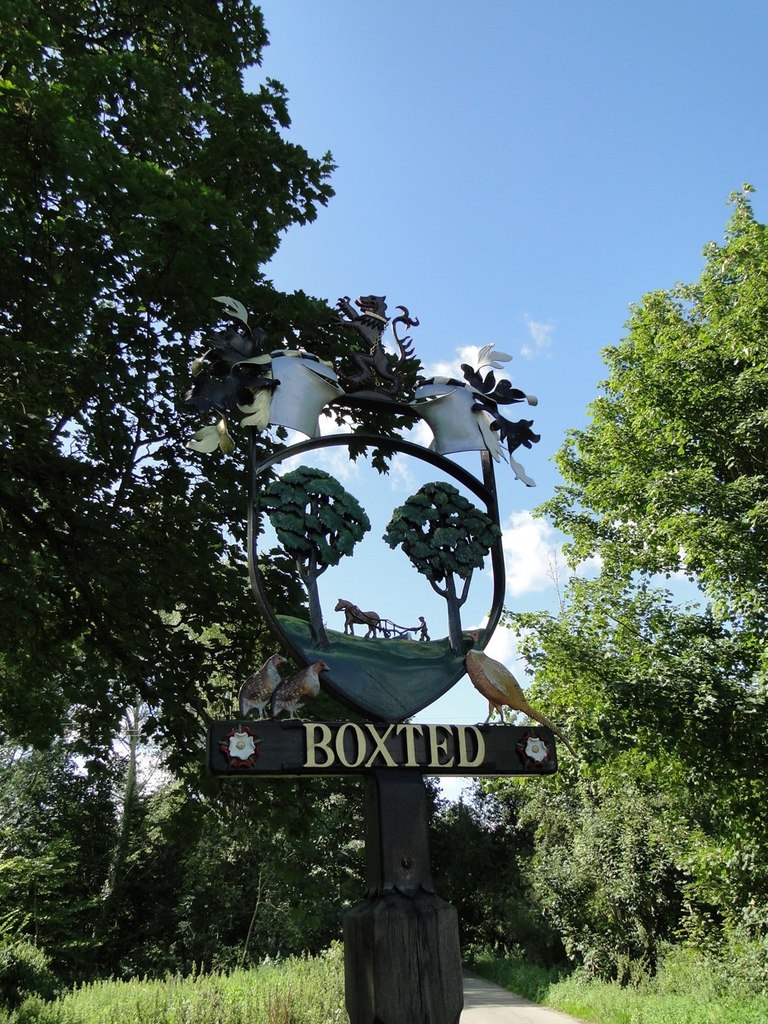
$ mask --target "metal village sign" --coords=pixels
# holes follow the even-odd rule
[[[457,1024],[463,1004],[457,912],[435,894],[430,874],[424,775],[548,775],[557,771],[554,725],[528,705],[512,673],[482,653],[501,617],[506,582],[493,462],[506,459],[518,480],[533,485],[513,453],[538,441],[530,420],[507,418],[503,409],[537,401],[495,374],[510,357],[487,346],[479,351],[479,367],[462,365],[463,379],[424,378],[410,338],[401,332],[418,326],[405,307],[391,320],[383,296],[338,300],[338,319],[350,330],[354,352],[333,365],[302,349],[265,350],[265,333],[248,327],[246,309],[234,299],[219,297],[232,323],[213,337],[210,350],[192,364],[197,380],[186,397],[200,412],[215,412],[217,423],[199,429],[187,446],[196,451],[232,450],[228,416],[238,409],[250,429],[248,541],[251,583],[261,611],[298,671],[281,652],[274,654],[239,688],[239,717],[213,723],[208,742],[208,769],[220,778],[359,774],[365,777],[366,898],[344,918],[346,1003],[352,1024]],[[447,636],[432,639],[423,615],[416,626],[401,626],[340,597],[334,609],[345,616],[343,633],[325,626],[317,582],[324,570],[347,556],[371,525],[361,504],[328,472],[303,463],[289,471],[282,464],[330,448],[354,458],[371,450],[380,461],[403,455],[438,471],[444,479],[426,484],[393,513],[383,540],[400,549],[446,603]],[[489,719],[478,725],[418,724],[407,721],[453,686],[466,673],[489,702]],[[306,594],[306,612],[279,613],[259,546],[268,525],[294,568]],[[465,632],[460,615],[474,573],[489,559],[492,575],[492,604],[485,629]],[[322,689],[356,713],[356,721],[310,722],[297,714]],[[363,432],[319,434],[321,412],[350,413],[364,424]],[[256,442],[258,432],[272,426],[298,431],[307,440],[273,445],[266,457]],[[542,725],[489,724],[492,710],[506,706],[526,713]],[[405,438],[393,423],[409,425],[422,420],[433,435],[428,448]],[[481,475],[476,476],[447,456],[460,452],[478,452]],[[396,353],[385,348],[385,331],[390,330]]]

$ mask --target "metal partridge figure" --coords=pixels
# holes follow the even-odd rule
[[[320,692],[320,686],[319,673],[330,669],[324,661],[317,661],[280,684],[272,696],[271,714],[273,718],[277,718],[283,710],[288,711],[291,720],[295,717],[297,711],[303,706],[301,702],[303,698],[316,698]]]
[[[472,649],[466,653],[465,664],[468,676],[475,687],[489,701],[489,712],[486,723],[495,709],[500,714],[503,706],[509,707],[514,711],[523,713],[553,731],[560,739],[572,755],[576,756],[573,749],[561,731],[546,718],[543,714],[528,703],[521,686],[508,668],[479,650]],[[475,643],[479,638],[479,632],[472,632],[472,636]]]
[[[247,678],[239,689],[238,698],[240,717],[245,719],[254,707],[258,712],[258,717],[263,718],[264,709],[272,697],[273,693],[282,680],[277,669],[288,661],[285,657],[278,653],[268,658],[260,669]]]

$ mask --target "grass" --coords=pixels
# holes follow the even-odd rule
[[[577,972],[567,977],[559,977],[556,971],[543,969],[518,960],[499,960],[481,956],[472,967],[477,973],[520,995],[594,1024],[768,1024],[768,991],[765,986],[750,980],[725,964],[714,961],[692,950],[674,948],[653,977],[638,971],[634,984],[622,987],[617,983],[597,981]]]
[[[343,949],[336,943],[329,951],[316,958],[292,958],[278,964],[264,965],[252,970],[236,970],[228,974],[214,973],[192,977],[170,976],[162,980],[103,981],[85,985],[49,1003],[30,996],[15,1012],[0,1014],[0,1024],[349,1024],[344,1006]]]
[[[358,626],[357,636],[347,636],[333,629],[326,629],[330,646],[321,651],[313,646],[308,622],[296,617],[281,615],[277,617],[281,628],[294,646],[310,661],[321,656],[330,668],[330,678],[336,691],[343,696],[349,697],[372,714],[391,720],[409,717],[441,695],[465,673],[464,658],[452,652],[447,638],[432,640],[429,644],[410,639],[378,638],[366,639],[361,635],[363,628]],[[467,648],[471,646],[471,638],[465,633]]]
[[[48,1003],[31,996],[14,1012],[0,1012],[0,1024],[349,1024],[344,1005],[343,950],[338,942],[318,957],[290,959],[252,969],[187,977],[169,976],[162,980],[103,981],[84,985]],[[538,967],[519,959],[500,960],[480,955],[471,966],[477,973],[529,999],[596,1024],[768,1024],[768,989],[765,978],[686,949],[673,948],[652,977],[637,969],[631,986],[591,980],[576,972],[565,978],[557,970]]]

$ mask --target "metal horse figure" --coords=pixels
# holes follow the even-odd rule
[[[354,624],[358,623],[367,627],[366,637],[376,637],[381,620],[379,615],[373,611],[363,611],[350,601],[339,598],[334,611],[344,611],[345,617],[344,634],[354,635]]]

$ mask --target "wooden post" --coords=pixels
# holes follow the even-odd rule
[[[367,899],[347,913],[344,920],[346,1006],[352,1024],[458,1024],[463,1004],[463,989],[457,913],[454,908],[434,894],[429,859],[426,793],[423,777],[417,772],[400,771],[390,772],[378,771],[366,778],[365,802]]]

